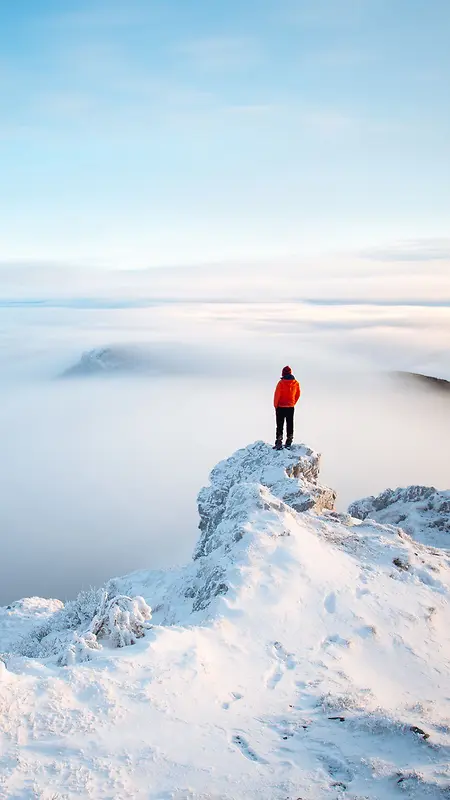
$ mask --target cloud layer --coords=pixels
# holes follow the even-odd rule
[[[273,437],[272,393],[282,365],[290,362],[304,389],[297,413],[297,437],[323,452],[324,480],[338,490],[340,508],[355,498],[398,485],[427,482],[445,488],[448,477],[448,398],[388,377],[389,370],[403,370],[448,376],[449,311],[437,292],[440,262],[430,261],[422,275],[414,261],[413,280],[409,285],[414,304],[401,303],[405,262],[380,263],[380,274],[361,274],[361,262],[345,262],[346,270],[341,263],[265,265],[229,270],[203,268],[135,273],[88,272],[25,267],[4,268],[1,282],[2,330],[0,361],[2,404],[0,414],[2,503],[0,525],[5,534],[0,569],[1,603],[28,594],[72,596],[77,590],[133,568],[162,566],[188,558],[197,536],[196,493],[206,480],[209,469],[221,458],[252,440]],[[61,373],[79,362],[82,352],[102,347],[121,355],[123,370],[62,382]]]

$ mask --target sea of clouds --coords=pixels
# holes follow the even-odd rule
[[[299,261],[157,270],[119,271],[38,265],[0,266],[0,441],[1,529],[0,604],[32,594],[64,598],[117,574],[144,567],[157,568],[189,559],[197,536],[196,494],[217,461],[255,439],[273,440],[273,390],[283,364],[290,363],[304,390],[296,416],[296,437],[323,453],[323,479],[339,491],[339,508],[361,496],[416,482],[449,489],[450,402],[447,394],[401,381],[391,373],[400,370],[450,377],[450,262],[445,252],[419,258],[402,251]],[[83,369],[82,353],[107,348],[106,369]]]

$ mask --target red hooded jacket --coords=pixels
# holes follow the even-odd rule
[[[300,397],[301,393],[300,385],[299,384],[292,374],[290,374],[281,378],[276,387],[274,395],[274,408],[282,407],[280,408],[294,407]]]

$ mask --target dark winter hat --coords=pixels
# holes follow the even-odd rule
[[[290,366],[285,366],[282,371],[282,376],[284,377],[291,374],[292,372]]]

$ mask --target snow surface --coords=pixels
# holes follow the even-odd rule
[[[0,611],[0,798],[144,798],[158,800],[266,798],[272,800],[450,798],[450,641],[449,632],[450,554],[415,541],[400,528],[332,511],[334,492],[318,483],[319,457],[304,445],[280,453],[257,441],[214,468],[210,485],[199,493],[201,536],[190,565],[165,572],[142,571],[111,581],[102,591],[84,594],[69,604],[30,598]]]

